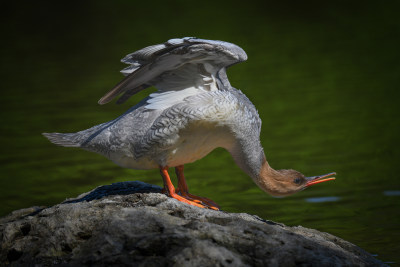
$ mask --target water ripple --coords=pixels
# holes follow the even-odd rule
[[[382,193],[386,196],[400,196],[400,190],[387,190],[389,191],[385,191]]]
[[[332,202],[340,200],[340,198],[339,197],[331,196],[329,197],[318,197],[310,198],[306,198],[305,201],[311,203],[319,203],[328,202]]]

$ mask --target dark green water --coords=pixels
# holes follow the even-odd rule
[[[119,181],[136,180],[162,185],[158,171],[139,171],[122,169],[99,155],[81,150],[58,147],[49,143],[39,133],[52,131],[67,132],[77,131],[114,118],[136,103],[149,92],[142,93],[122,106],[111,104],[99,106],[96,101],[123,77],[118,72],[124,65],[118,61],[129,52],[176,37],[191,36],[229,41],[238,44],[247,51],[250,60],[232,68],[228,72],[232,85],[244,91],[257,107],[263,121],[262,142],[269,162],[275,168],[294,168],[310,176],[334,171],[338,173],[336,181],[316,186],[287,198],[272,198],[264,193],[235,165],[226,150],[216,150],[205,158],[185,168],[191,192],[214,199],[226,211],[251,213],[289,225],[301,225],[331,233],[358,245],[386,262],[400,262],[400,200],[399,149],[400,25],[398,17],[399,6],[362,2],[322,4],[316,1],[305,4],[243,2],[215,3],[204,1],[153,2],[147,6],[120,0],[117,5],[107,5],[97,2],[64,6],[54,6],[24,3],[1,7],[1,109],[0,202],[0,217],[16,209],[37,205],[51,205],[101,185]],[[331,197],[324,202],[320,197]]]

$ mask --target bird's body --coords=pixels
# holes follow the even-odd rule
[[[189,197],[183,175],[183,165],[201,159],[217,147],[225,148],[232,156],[239,167],[252,178],[261,188],[270,193],[275,192],[263,187],[274,188],[271,184],[265,182],[263,176],[279,176],[279,172],[271,169],[266,161],[260,141],[261,121],[255,107],[243,93],[231,86],[226,76],[225,68],[236,63],[247,59],[245,52],[239,47],[230,43],[192,38],[170,39],[164,44],[147,47],[125,57],[122,61],[132,65],[121,72],[128,76],[98,102],[104,105],[117,95],[124,92],[123,96],[117,102],[123,102],[133,94],[150,86],[155,86],[159,91],[146,98],[116,119],[76,133],[59,134],[61,133],[44,134],[54,143],[65,146],[79,147],[105,156],[122,167],[136,169],[147,169],[160,168],[166,190],[172,196],[177,194],[168,189],[170,182],[166,170],[170,167],[176,167],[179,181],[179,190],[186,200],[182,200],[180,196],[174,198],[199,206],[216,207],[212,201],[202,198]]]

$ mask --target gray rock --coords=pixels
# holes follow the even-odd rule
[[[15,211],[7,216],[0,219],[0,236],[1,244],[0,265],[23,266],[86,266],[90,265],[99,266],[251,266],[380,266],[384,264],[355,245],[329,234],[301,227],[290,227],[247,214],[239,214],[203,209],[181,203],[160,193],[161,188],[140,182],[125,182],[99,187],[88,193],[49,208],[37,207]]]

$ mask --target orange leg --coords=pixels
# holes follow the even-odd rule
[[[184,167],[185,166],[182,165],[175,167],[175,171],[178,178],[178,189],[182,196],[195,202],[200,203],[207,206],[209,208],[215,210],[219,210],[220,207],[213,201],[207,198],[197,196],[193,195],[188,192],[188,188],[184,175]]]
[[[163,179],[164,185],[164,189],[169,196],[182,202],[199,207],[204,208],[206,208],[206,206],[195,202],[185,198],[177,194],[176,195],[175,189],[170,179],[168,172],[168,167],[160,167],[160,172]]]

